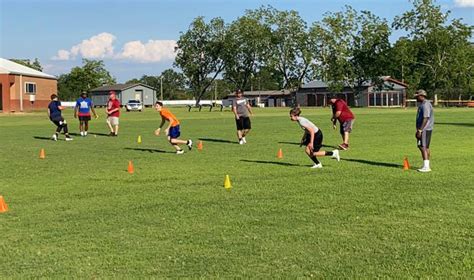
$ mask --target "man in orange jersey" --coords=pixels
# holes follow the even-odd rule
[[[191,139],[187,140],[188,141],[178,139],[180,135],[180,123],[178,119],[168,109],[163,107],[163,103],[158,101],[157,101],[155,105],[155,109],[160,113],[162,120],[159,128],[155,131],[155,135],[159,137],[161,129],[167,120],[169,124],[165,131],[166,134],[170,143],[176,150],[176,154],[182,154],[185,152],[180,148],[179,144],[186,144],[191,151],[193,143]]]

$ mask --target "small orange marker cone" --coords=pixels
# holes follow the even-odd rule
[[[132,161],[129,161],[128,166],[128,170],[127,170],[129,174],[133,174],[134,172],[134,167]]]
[[[41,149],[40,152],[39,158],[41,159],[45,159],[45,153],[44,149]]]
[[[230,190],[232,188],[230,179],[229,175],[226,175],[224,183],[224,187],[225,189]]]
[[[199,141],[197,147],[198,150],[202,150],[203,149],[203,145],[202,141]]]
[[[7,204],[6,204],[4,199],[3,196],[0,196],[0,213],[3,213],[8,211],[8,207]]]
[[[408,159],[406,156],[404,159],[403,166],[403,170],[408,170],[410,169],[410,165],[408,161]]]
[[[282,157],[283,159],[283,153],[281,148],[280,148],[277,154],[277,158],[281,159]]]

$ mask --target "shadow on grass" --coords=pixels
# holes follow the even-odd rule
[[[294,167],[305,166],[303,165],[295,164],[284,162],[272,161],[254,160],[250,160],[242,159],[239,161],[251,163],[268,164],[274,165],[287,166],[296,166]]]
[[[282,141],[277,143],[282,144],[295,145],[300,146],[300,143],[296,142],[288,142]],[[339,149],[338,148],[337,146],[329,145],[324,145],[323,143],[322,147],[327,148]]]
[[[199,138],[199,140],[204,141],[210,142],[223,143],[234,144],[238,144],[238,142],[234,141],[227,140],[223,139],[204,138]]]
[[[34,136],[33,137],[34,139],[43,140],[45,140],[52,141],[51,137]],[[58,141],[61,141],[61,139],[58,139]]]
[[[104,136],[109,136],[109,134],[104,133],[100,133],[88,132],[88,135]],[[82,136],[78,133],[72,132],[74,133],[69,133],[70,135],[75,136]]]
[[[341,160],[346,161],[355,162],[370,165],[383,167],[402,168],[403,168],[403,165],[399,164],[389,163],[373,161],[361,159],[347,159],[341,158]]]
[[[435,122],[435,125],[446,125],[456,126],[473,127],[474,129],[474,123],[451,123],[439,122]]]
[[[126,147],[125,150],[131,150],[143,152],[156,153],[173,153],[174,155],[174,152],[161,150],[157,149],[147,148],[132,148]]]

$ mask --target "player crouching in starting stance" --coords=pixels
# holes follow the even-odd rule
[[[176,149],[176,154],[182,154],[185,152],[180,148],[179,144],[186,144],[191,151],[193,143],[191,139],[186,141],[178,139],[180,135],[180,123],[178,119],[167,109],[163,107],[163,103],[158,101],[155,105],[155,109],[160,113],[162,120],[159,128],[155,131],[155,135],[159,137],[161,129],[167,120],[169,122],[169,126],[166,128],[165,132],[171,145]]]
[[[58,95],[54,94],[50,96],[52,101],[51,101],[48,106],[48,115],[50,119],[57,127],[55,134],[53,135],[51,139],[55,141],[57,141],[60,133],[62,129],[63,131],[65,136],[65,140],[70,141],[74,139],[69,136],[68,129],[68,127],[66,122],[62,116],[62,115],[61,111],[65,109],[62,105],[61,107],[61,103],[58,99]]]
[[[330,156],[340,162],[339,150],[333,150],[332,152],[324,151],[320,151],[322,146],[323,136],[322,132],[317,126],[307,119],[303,117],[300,117],[301,111],[299,108],[295,108],[290,111],[290,119],[293,121],[297,121],[298,123],[304,131],[304,133],[301,141],[301,145],[306,145],[305,153],[310,157],[314,164],[311,168],[322,168],[322,164],[318,161],[317,157],[326,156]]]

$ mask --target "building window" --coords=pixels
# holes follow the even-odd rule
[[[25,93],[28,94],[36,94],[36,85],[37,84],[33,83],[26,82],[25,85]]]

